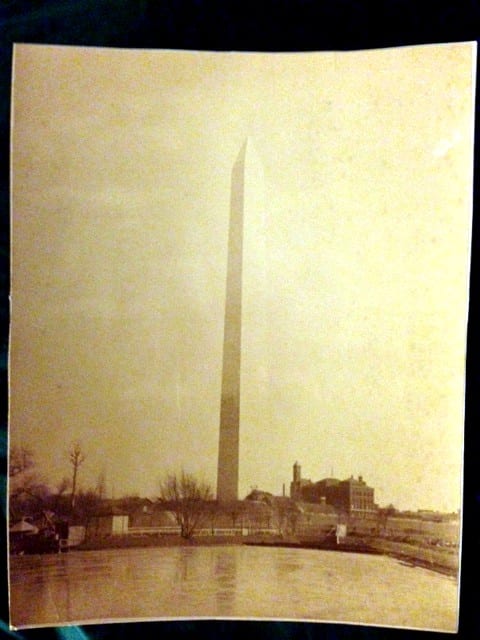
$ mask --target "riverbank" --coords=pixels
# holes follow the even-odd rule
[[[363,554],[377,554],[388,555],[413,566],[419,566],[455,577],[459,574],[459,556],[457,550],[422,546],[393,541],[378,537],[347,537],[337,546],[335,540],[323,541],[316,539],[288,539],[277,536],[203,536],[186,540],[177,535],[147,535],[143,536],[121,535],[120,536],[98,537],[85,541],[73,549],[80,551],[86,551],[106,549],[140,548],[147,547],[189,547],[225,545],[242,545],[312,549],[331,551],[339,551]]]
[[[372,547],[384,554],[398,559],[413,566],[419,566],[433,570],[454,577],[458,577],[459,569],[459,554],[458,550],[432,547],[425,547],[399,542],[391,541],[381,538],[373,538],[370,543]]]
[[[313,549],[350,552],[357,553],[370,553],[388,555],[411,565],[424,567],[454,577],[458,575],[459,565],[458,553],[452,549],[434,548],[427,548],[415,545],[378,538],[347,538],[339,545],[322,542],[314,539],[303,540],[282,538],[278,536],[242,536],[203,536],[186,540],[177,535],[149,536],[136,536],[126,535],[89,539],[74,548],[79,551],[91,551],[103,549],[122,549],[140,547],[176,547],[230,545],[240,545],[245,544],[255,546],[284,547],[303,549]]]
[[[144,535],[140,536],[130,535],[119,535],[104,537],[94,537],[85,541],[73,548],[78,551],[91,550],[154,547],[201,546],[224,545],[236,545],[243,544],[248,537],[240,536],[202,536],[185,539],[176,533],[171,535]],[[280,540],[274,537],[275,542]]]
[[[348,536],[337,544],[335,539],[326,539],[319,541],[314,539],[269,541],[265,540],[246,542],[251,545],[310,549],[315,549],[327,551],[346,552],[364,554],[387,555],[412,566],[417,566],[425,568],[454,577],[458,577],[459,567],[459,555],[457,550],[445,548],[428,547],[389,540],[378,537],[366,537]]]

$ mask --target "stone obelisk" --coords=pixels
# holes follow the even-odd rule
[[[239,460],[239,442],[241,414],[240,408],[242,351],[242,310],[245,301],[244,288],[245,267],[244,262],[245,236],[245,225],[255,224],[259,209],[263,207],[263,169],[250,139],[247,139],[241,149],[232,171],[227,273],[223,357],[218,468],[217,483],[217,500],[222,501],[238,500]],[[248,264],[248,255],[245,262]]]

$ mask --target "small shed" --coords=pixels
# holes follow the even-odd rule
[[[97,537],[105,537],[115,535],[124,535],[128,534],[129,522],[129,517],[127,513],[114,508],[106,512],[99,513],[90,517],[86,529],[86,538]]]

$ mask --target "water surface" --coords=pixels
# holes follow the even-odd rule
[[[170,547],[73,552],[57,555],[12,557],[10,567],[11,589],[11,621],[15,627],[114,620],[132,620],[187,617],[288,619],[351,622],[384,626],[400,626],[455,631],[457,619],[457,582],[452,578],[421,568],[408,566],[388,557],[316,550],[238,546]]]

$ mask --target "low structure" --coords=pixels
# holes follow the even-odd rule
[[[125,512],[113,508],[107,511],[99,513],[90,517],[87,524],[86,531],[86,538],[99,537],[105,537],[115,535],[124,535],[128,534],[128,524],[129,517]]]

